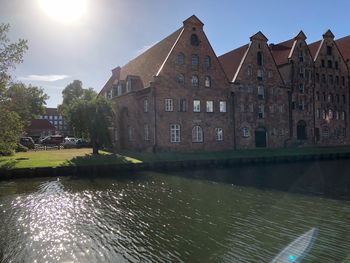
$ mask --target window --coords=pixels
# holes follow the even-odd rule
[[[336,81],[336,85],[339,85],[339,76],[336,76],[335,81]]]
[[[181,133],[180,135],[180,125],[176,124],[171,124],[170,127],[170,142],[173,143],[179,143],[181,138],[180,137]]]
[[[329,137],[329,128],[326,126],[325,125],[322,129],[322,136],[325,137]]]
[[[250,136],[249,131],[250,130],[246,127],[245,127],[243,128],[242,129],[242,135],[245,139],[246,138]]]
[[[345,111],[342,111],[341,116],[341,118],[344,122],[346,115]]]
[[[304,57],[303,50],[300,50],[299,53],[299,62],[303,62],[304,61]]]
[[[183,74],[178,74],[177,77],[177,81],[180,85],[184,85],[185,81],[185,78]]]
[[[201,127],[199,126],[194,126],[192,130],[192,142],[199,143],[199,142],[203,142],[203,131]]]
[[[339,94],[336,94],[336,100],[338,104],[340,102],[340,98]]]
[[[319,107],[316,111],[316,118],[319,119],[320,117],[320,111]]]
[[[326,101],[326,93],[324,92],[322,93],[323,97],[323,101]]]
[[[328,79],[329,83],[329,84],[333,84],[334,83],[333,79],[333,75],[329,75]]]
[[[326,83],[326,78],[325,74],[322,74],[322,83]]]
[[[339,120],[339,112],[337,111],[336,110],[335,115],[336,120]]]
[[[122,95],[122,85],[120,84],[118,84],[117,89],[117,94],[118,96]]]
[[[326,119],[326,111],[324,110],[322,110],[322,119]]]
[[[169,112],[174,110],[173,105],[173,99],[165,99],[165,111]]]
[[[257,64],[258,66],[262,66],[263,64],[263,55],[261,51],[257,52]]]
[[[338,63],[339,62],[335,61],[335,69],[338,69]]]
[[[191,79],[192,86],[194,87],[198,87],[199,86],[199,82],[198,77],[197,75],[193,75]]]
[[[118,141],[118,129],[115,128],[114,131],[114,141]]]
[[[183,65],[185,62],[185,57],[183,53],[179,53],[178,58],[178,63],[179,65]]]
[[[345,78],[346,77],[342,76],[342,84],[344,87],[345,83]]]
[[[191,37],[191,45],[196,46],[198,46],[200,42],[199,41],[198,36],[196,34],[192,34]]]
[[[249,107],[251,113],[255,112],[254,111],[254,105],[252,104],[250,104]]]
[[[192,55],[191,60],[191,65],[197,67],[199,63],[199,59],[198,55]]]
[[[133,135],[134,131],[133,127],[129,126],[128,129],[128,139],[129,141],[133,141],[134,140]]]
[[[144,99],[143,104],[143,106],[144,112],[148,112],[148,99]]]
[[[200,112],[200,100],[194,100],[193,103],[193,112]]]
[[[342,99],[344,104],[346,103],[346,96],[344,95],[342,95]]]
[[[257,79],[261,81],[263,80],[263,70],[259,69],[258,68],[257,75]]]
[[[226,112],[227,110],[226,101],[220,101],[220,112]]]
[[[331,46],[327,46],[327,55],[331,56],[332,54],[332,47]]]
[[[144,140],[147,141],[149,140],[149,126],[150,125],[146,124],[144,126]]]
[[[213,101],[206,101],[206,112],[213,112]]]
[[[211,60],[210,56],[205,56],[204,61],[205,66],[206,68],[210,68],[211,66]]]
[[[301,67],[299,69],[299,74],[300,78],[304,78],[304,69],[305,68]]]
[[[250,76],[252,75],[252,68],[253,67],[249,66],[247,68],[247,75]]]
[[[273,77],[273,73],[272,70],[269,70],[268,73],[268,78],[272,78]]]
[[[300,99],[298,107],[300,111],[301,109],[301,111],[304,110],[305,106],[304,107],[304,102],[305,101],[301,100]]]
[[[328,102],[331,102],[331,94],[328,94],[327,99]]]
[[[319,78],[320,80],[319,76],[319,73],[316,73],[316,82],[319,83]]]
[[[325,61],[323,60],[321,60],[321,67],[324,68],[325,66]]]
[[[258,108],[258,117],[259,119],[263,119],[264,117],[264,105],[259,105]]]
[[[129,92],[131,91],[131,80],[129,79],[126,84],[126,91]]]
[[[186,99],[180,99],[179,102],[179,111],[182,112],[186,112],[187,110],[187,104]]]
[[[299,84],[299,93],[304,93],[304,84]]]
[[[270,105],[269,108],[270,113],[274,113],[274,105]],[[293,103],[292,104],[293,106]]]
[[[279,105],[279,112],[282,113],[283,113],[284,110],[283,105]]]
[[[264,87],[262,86],[258,86],[258,99],[264,99]]]
[[[223,129],[221,128],[215,128],[215,135],[216,141],[223,141]]]
[[[210,76],[206,76],[205,79],[205,87],[210,88],[211,86],[211,80]]]
[[[330,108],[328,111],[328,117],[329,119],[333,119],[333,112]]]
[[[333,67],[332,62],[331,60],[328,60],[327,63],[328,68],[332,68]]]

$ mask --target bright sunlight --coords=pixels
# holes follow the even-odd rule
[[[71,24],[79,21],[83,18],[86,13],[87,9],[87,0],[38,0],[39,4],[41,8],[50,18],[61,23],[67,24]]]

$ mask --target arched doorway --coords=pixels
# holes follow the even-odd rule
[[[297,139],[300,140],[305,140],[307,139],[306,122],[304,120],[300,120],[297,124]]]
[[[267,146],[266,139],[266,129],[264,127],[260,127],[255,130],[255,146],[258,148],[265,148]]]

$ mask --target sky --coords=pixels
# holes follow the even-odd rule
[[[62,101],[62,90],[75,79],[81,80],[86,88],[93,87],[98,93],[111,75],[111,69],[123,65],[182,26],[183,21],[194,14],[204,23],[204,31],[218,56],[249,42],[249,37],[261,30],[271,43],[278,43],[292,38],[302,29],[306,35],[308,44],[321,39],[324,32],[330,28],[337,39],[350,34],[349,19],[350,1],[344,0],[323,1],[307,0],[284,1],[280,0],[251,0],[247,1],[229,0],[113,0],[0,0],[0,23],[9,23],[11,27],[9,36],[13,42],[20,38],[28,40],[29,48],[24,57],[24,62],[16,67],[11,73],[15,80],[42,87],[51,98],[47,101],[47,107],[57,107]]]

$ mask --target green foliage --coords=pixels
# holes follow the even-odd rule
[[[3,103],[6,109],[18,113],[25,125],[29,125],[31,120],[37,117],[45,112],[45,107],[43,106],[47,103],[45,101],[49,98],[44,92],[42,88],[39,88],[31,85],[27,86],[21,83],[12,84],[6,91],[4,96],[8,99]]]
[[[25,146],[19,143],[17,145],[16,152],[27,152],[28,150],[29,149]]]
[[[18,140],[22,133],[23,129],[22,123],[20,118],[18,114],[15,112],[9,111],[1,107],[0,108],[0,124],[1,122],[0,129],[0,155],[12,155],[16,149]]]

